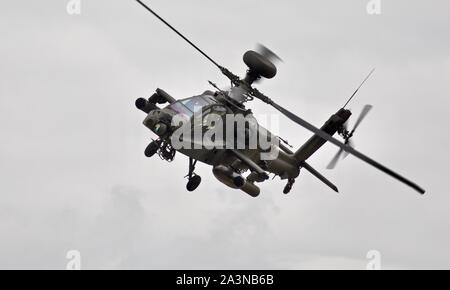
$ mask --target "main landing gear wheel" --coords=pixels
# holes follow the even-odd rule
[[[197,160],[192,159],[194,158],[189,158],[189,171],[187,176],[189,181],[188,182],[186,186],[186,189],[190,192],[194,191],[200,185],[201,181],[201,177],[198,175],[197,175],[194,173],[195,167]]]
[[[186,186],[186,189],[190,192],[194,191],[200,185],[201,181],[201,177],[197,175],[196,175],[189,179],[189,180]]]

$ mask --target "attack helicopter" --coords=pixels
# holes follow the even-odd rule
[[[243,79],[219,64],[160,16],[141,0],[136,0],[140,5],[157,18],[212,63],[231,83],[230,90],[222,90],[210,82],[216,91],[206,91],[200,95],[178,100],[163,90],[158,88],[154,94],[148,98],[138,98],[135,102],[136,107],[147,114],[143,124],[159,137],[145,148],[145,156],[150,157],[157,155],[169,162],[173,161],[176,153],[179,152],[189,157],[187,191],[194,191],[201,184],[201,177],[195,173],[196,163],[200,162],[212,166],[212,172],[219,181],[231,188],[240,190],[255,198],[261,193],[257,184],[269,179],[270,173],[287,182],[282,192],[286,194],[290,192],[296,179],[303,168],[334,191],[338,192],[337,186],[309,164],[307,160],[327,142],[331,143],[339,148],[327,168],[332,170],[339,160],[348,155],[352,155],[387,174],[422,194],[426,191],[418,185],[355,149],[351,139],[359,125],[371,109],[372,105],[366,105],[357,119],[352,129],[347,128],[348,121],[352,113],[346,107],[373,72],[373,69],[350,97],[343,107],[335,113],[319,128],[313,125],[280,105],[252,85],[261,79],[270,79],[276,76],[277,70],[275,63],[280,60],[276,54],[262,45],[256,50],[247,51],[242,58],[248,69]],[[174,140],[181,141],[180,136],[173,138],[175,134],[182,127],[184,131],[189,133],[199,127],[200,135],[205,134],[205,128],[210,128],[214,122],[205,125],[205,119],[213,115],[219,116],[242,115],[252,120],[253,114],[244,104],[257,99],[273,107],[292,121],[314,134],[296,151],[282,138],[273,134],[255,122],[233,133],[241,136],[244,144],[234,141],[224,147],[207,148],[203,143],[198,146],[174,147]],[[263,148],[258,139],[255,147],[249,147],[248,140],[249,135],[267,138],[275,142]],[[199,145],[190,137],[186,137],[187,144]],[[185,120],[185,124],[174,122],[180,117]],[[261,158],[269,151],[272,158]],[[336,134],[342,138],[343,142],[332,136]]]

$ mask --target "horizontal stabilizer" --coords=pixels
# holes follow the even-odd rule
[[[336,192],[339,192],[337,187],[332,183],[325,177],[320,173],[309,165],[308,163],[304,162],[300,165],[312,174]]]

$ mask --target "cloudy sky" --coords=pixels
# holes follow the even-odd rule
[[[187,157],[178,154],[173,164],[144,157],[143,150],[154,135],[141,124],[145,115],[134,108],[134,99],[150,95],[159,86],[177,98],[185,98],[209,89],[207,79],[226,87],[227,82],[210,63],[154,18],[134,1],[81,0],[81,15],[69,15],[66,10],[69,0],[9,1],[0,10],[1,59],[0,74],[0,268],[64,269],[67,263],[66,252],[74,249],[81,253],[82,269],[226,269],[253,269],[366,268],[368,250],[380,251],[382,268],[450,268],[450,202],[448,175],[450,138],[448,134],[450,94],[450,2],[443,0],[426,1],[382,0],[381,15],[369,15],[366,10],[368,0],[272,1],[145,1],[218,61],[240,75],[246,71],[241,54],[261,42],[284,58],[276,78],[260,83],[259,89],[311,122],[319,126],[342,105],[371,68],[377,68],[374,75],[350,106],[356,114],[367,102],[375,106],[354,137],[358,149],[417,182],[428,191],[423,196],[353,157],[349,157],[332,172],[324,169],[337,149],[327,144],[309,162],[337,184],[341,193],[337,195],[306,172],[302,172],[290,195],[282,195],[284,183],[278,179],[261,185],[262,194],[256,199],[224,186],[213,177],[210,166],[199,165],[197,172],[204,180],[195,193],[185,192]],[[279,134],[298,148],[311,134],[281,116]],[[265,104],[255,102],[250,104],[255,113],[277,113]]]

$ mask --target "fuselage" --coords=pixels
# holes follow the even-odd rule
[[[177,130],[181,130],[180,120],[186,122],[182,125],[188,128],[181,137],[185,139],[191,138],[189,143],[184,141],[184,145],[175,150],[191,158],[215,167],[221,165],[231,168],[240,173],[255,169],[248,165],[249,159],[263,170],[276,175],[283,179],[297,178],[302,164],[325,143],[324,139],[315,135],[308,140],[299,150],[294,153],[281,144],[279,138],[263,127],[258,124],[251,111],[246,109],[242,104],[236,103],[221,92],[213,92],[207,91],[200,95],[189,98],[174,101],[164,108],[151,110],[144,121],[144,125],[161,137],[173,143],[173,137]],[[352,114],[347,110],[341,110],[335,114],[322,126],[322,130],[333,136]],[[222,130],[215,130],[223,134],[216,134],[214,142],[219,138],[223,139],[222,146],[217,146],[218,142],[211,144],[206,144],[205,139],[213,128],[219,122],[207,122],[212,115],[220,117]],[[235,116],[241,116],[247,120],[255,120],[241,127],[236,125],[240,119]],[[234,123],[226,122],[225,117],[235,117]],[[249,142],[249,136],[256,136],[256,142]],[[165,131],[161,132],[161,122]],[[174,123],[175,118],[178,123]],[[200,137],[196,139],[196,135]]]

